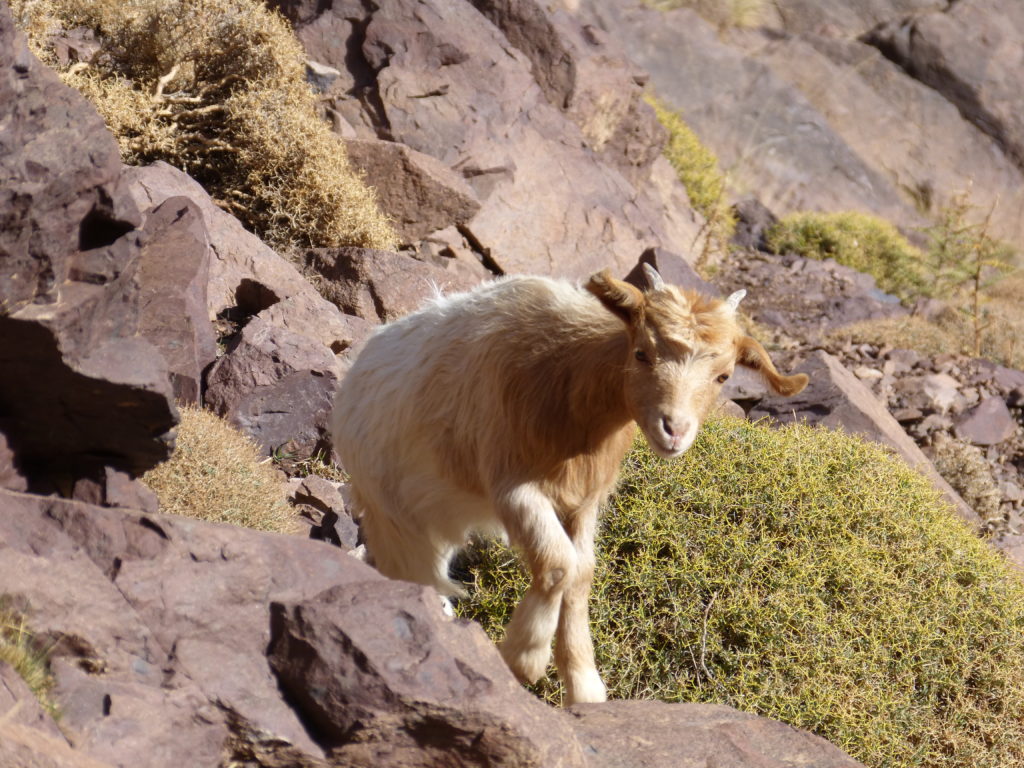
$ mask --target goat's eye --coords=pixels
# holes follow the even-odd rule
[[[649,364],[650,360],[646,353],[643,349],[637,349],[635,352],[635,358],[639,361],[643,363]]]
[[[720,384],[724,384],[730,377],[730,373],[722,373],[717,377],[716,381]]]

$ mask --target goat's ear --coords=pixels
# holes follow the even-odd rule
[[[751,337],[745,336],[740,340],[737,356],[737,363],[751,369],[759,372],[775,392],[783,396],[792,396],[797,394],[805,388],[809,381],[809,377],[803,373],[787,376],[780,374],[775,367],[767,353],[761,344]]]
[[[643,293],[637,288],[631,284],[614,278],[608,268],[591,276],[584,287],[599,299],[605,307],[629,324],[633,324],[642,313],[645,300]]]

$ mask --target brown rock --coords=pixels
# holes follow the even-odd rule
[[[314,249],[307,251],[305,257],[309,269],[322,277],[325,283],[324,292],[338,306],[346,312],[372,322],[390,321],[416,310],[427,300],[439,293],[450,293],[471,288],[477,281],[473,276],[446,270],[432,264],[425,263],[404,254],[351,247],[332,249]]]
[[[779,26],[787,32],[794,34],[831,34],[838,37],[855,37],[882,23],[928,10],[944,7],[944,0],[776,0],[775,5]]]
[[[957,437],[977,445],[986,446],[999,444],[1017,433],[1018,425],[1003,399],[998,397],[987,397],[967,413],[956,421],[955,428]]]
[[[518,685],[480,626],[444,617],[436,591],[419,585],[387,580],[332,588],[311,599],[274,604],[272,613],[269,659],[283,689],[318,731],[333,760],[346,765],[379,768],[423,766],[579,766],[584,763],[564,716],[542,704]]]
[[[343,495],[336,484],[314,474],[300,479],[290,496],[293,504],[310,507],[316,514],[310,533],[310,538],[329,542],[346,550],[353,550],[358,546],[359,528],[347,511]]]
[[[433,157],[465,178],[481,203],[481,210],[462,228],[478,253],[495,271],[583,276],[608,266],[624,272],[647,246],[661,245],[685,254],[700,228],[677,179],[655,158],[650,184],[637,186],[594,153],[584,132],[561,110],[553,106],[535,80],[530,61],[469,3],[407,0],[367,7],[350,0],[325,6],[304,0],[277,0],[273,4],[296,22],[296,31],[310,58],[338,68],[344,75],[332,85],[336,109],[360,134],[390,139]],[[616,117],[637,91],[610,105],[610,127],[629,123]],[[682,194],[681,215],[671,209]]]
[[[701,704],[671,704],[654,701],[615,701],[601,704],[576,705],[571,709],[577,737],[582,745],[588,768],[704,768],[709,765],[733,768],[791,768],[798,765],[819,768],[862,768],[861,764],[822,738],[785,724],[719,705]]]
[[[212,410],[252,436],[268,454],[289,441],[303,455],[309,455],[327,445],[327,421],[334,393],[343,373],[342,366],[329,349],[313,339],[272,325],[261,319],[253,318],[211,370],[207,378],[206,403]]]
[[[864,39],[902,67],[909,74],[944,96],[972,123],[997,143],[1019,168],[1024,169],[1024,98],[1020,86],[1019,62],[1024,54],[1024,7],[1013,0],[963,0],[943,7],[939,10],[892,22],[874,31]]]
[[[216,359],[217,347],[207,310],[207,285],[209,281],[209,245],[203,220],[198,208],[189,198],[171,198],[146,213],[139,267],[139,280],[141,287],[139,333],[158,348],[167,362],[176,400],[195,405],[200,399],[203,372]]]
[[[780,423],[802,421],[861,435],[892,448],[910,465],[926,476],[942,493],[961,517],[976,528],[981,524],[979,518],[939,474],[925,455],[871,391],[829,354],[821,350],[813,352],[805,363],[795,370],[810,375],[810,383],[802,393],[790,398],[769,397],[760,401],[749,414],[752,419],[767,416]]]
[[[381,207],[391,219],[396,232],[403,243],[412,243],[437,230],[441,230],[453,224],[463,224],[472,218],[480,208],[474,192],[463,178],[432,157],[397,143],[374,140],[349,139],[345,141],[346,152],[353,166],[364,174],[366,182],[376,191]]]
[[[638,0],[592,0],[580,11],[586,20],[618,39],[634,62],[648,71],[654,92],[671,107],[681,111],[688,125],[717,155],[723,168],[738,186],[756,189],[762,202],[779,215],[798,210],[863,210],[900,223],[923,224],[913,206],[904,201],[892,181],[866,163],[797,88],[773,72],[769,66],[722,39],[714,28],[689,8],[666,11],[652,8]]]
[[[158,162],[148,166],[124,169],[131,193],[143,208],[155,207],[172,197],[186,197],[197,206],[202,217],[211,251],[207,292],[208,318],[227,317],[242,326],[252,316],[268,312],[264,317],[274,324],[311,337],[338,353],[352,347],[364,334],[317,292],[295,267],[243,228],[238,220],[218,207],[198,183],[182,172],[163,162]]]
[[[141,290],[139,285],[140,219],[137,207],[122,188],[117,145],[93,107],[30,54],[5,5],[0,8],[0,174],[4,181],[0,194],[0,371],[0,427],[23,475],[31,482],[52,483],[60,476],[92,475],[108,466],[139,474],[167,456],[176,419],[166,364],[159,352],[139,335]]]
[[[17,491],[23,491],[27,489],[27,481],[17,468],[15,456],[8,443],[6,436],[0,431],[0,488]]]

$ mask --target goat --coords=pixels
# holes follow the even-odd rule
[[[736,363],[757,370],[777,393],[791,396],[806,387],[807,375],[780,376],[762,346],[740,330],[735,317],[742,291],[723,301],[666,285],[656,271],[646,264],[647,290],[616,279],[606,270],[592,276],[584,287],[542,277],[504,277],[465,293],[450,296],[377,330],[361,351],[339,389],[332,417],[334,444],[351,479],[351,491],[369,554],[383,575],[434,586],[444,595],[463,593],[448,577],[449,560],[473,530],[502,530],[523,554],[531,574],[531,585],[511,618],[498,649],[519,681],[533,683],[544,673],[551,658],[551,640],[556,635],[556,663],[569,703],[604,701],[605,687],[595,666],[587,607],[595,562],[594,537],[598,509],[611,491],[638,424],[653,450],[664,459],[678,456],[689,447]]]

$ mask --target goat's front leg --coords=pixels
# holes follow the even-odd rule
[[[551,645],[558,623],[559,610],[566,585],[578,569],[576,549],[563,528],[549,499],[533,485],[523,484],[501,495],[496,501],[496,511],[508,534],[511,543],[520,549],[525,557],[532,576],[531,584],[505,629],[505,638],[500,645],[501,654],[511,670],[522,683],[531,684],[543,675],[551,658]]]
[[[596,668],[593,646],[589,626],[588,605],[595,563],[594,540],[598,506],[594,505],[580,510],[566,525],[577,554],[577,566],[573,580],[568,583],[563,593],[557,632],[555,657],[558,671],[566,690],[566,704],[600,702],[606,701],[606,689]]]

